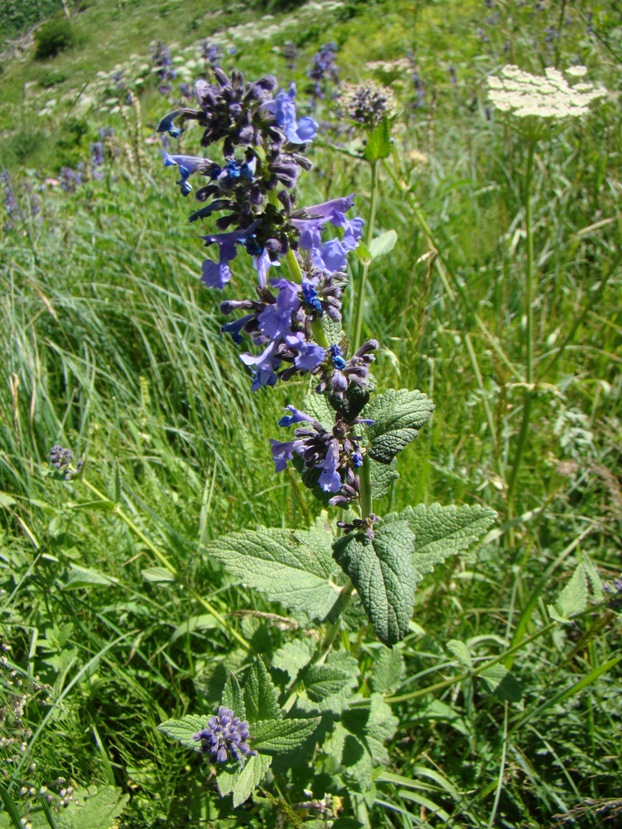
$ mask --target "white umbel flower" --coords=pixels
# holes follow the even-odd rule
[[[511,113],[520,118],[531,117],[560,120],[570,117],[579,117],[588,113],[590,105],[593,101],[605,97],[608,93],[604,87],[594,87],[591,83],[584,82],[570,86],[560,71],[552,67],[546,67],[544,76],[537,76],[521,70],[513,65],[505,65],[497,76],[488,76],[489,99],[498,110]],[[585,67],[571,67],[568,74],[576,78],[584,76],[587,71]]]

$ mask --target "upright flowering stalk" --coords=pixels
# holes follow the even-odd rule
[[[229,290],[236,258],[247,252],[258,276],[252,297],[223,299],[219,308],[226,319],[221,331],[241,347],[240,361],[248,368],[254,392],[307,375],[309,391],[303,405],[289,404],[278,426],[292,430],[285,439],[269,441],[276,474],[291,466],[323,505],[343,510],[330,531],[324,517],[310,529],[263,528],[232,533],[211,541],[206,554],[259,591],[324,628],[313,654],[303,658],[304,669],[286,667],[293,681],[283,692],[285,703],[279,708],[279,692],[261,658],[248,668],[243,689],[232,674],[226,682],[218,715],[206,719],[191,715],[161,724],[162,731],[211,759],[221,794],[232,792],[234,806],[248,798],[250,780],[261,781],[273,756],[286,755],[311,740],[322,718],[313,706],[337,685],[339,702],[317,742],[328,739],[361,677],[350,654],[333,654],[344,611],[355,592],[379,639],[390,647],[407,635],[418,579],[456,548],[442,546],[447,527],[473,526],[474,512],[450,509],[451,516],[408,509],[381,517],[372,512],[373,500],[387,494],[396,476],[396,456],[419,432],[434,408],[424,393],[399,389],[373,395],[375,383],[370,371],[380,344],[375,338],[359,343],[365,286],[377,199],[377,163],[391,152],[387,98],[383,91],[372,87],[352,95],[351,116],[368,132],[365,159],[372,167],[371,221],[367,225],[354,213],[355,195],[348,194],[307,206],[296,205],[295,186],[300,175],[312,167],[305,150],[318,131],[314,119],[297,116],[295,85],[281,90],[271,75],[248,83],[238,71],[228,76],[216,66],[212,84],[202,79],[194,85],[198,108],[179,108],[162,119],[158,129],[176,138],[193,121],[202,128],[201,146],[219,145],[223,157],[216,160],[164,151],[163,164],[176,168],[181,195],[194,193],[199,205],[189,219],[208,223],[200,238],[214,255],[202,264],[202,281],[210,289]],[[348,256],[359,246],[365,228],[367,244],[359,289],[355,342],[349,342],[342,330],[344,297],[350,281],[347,275]],[[423,554],[418,571],[414,554],[415,531],[433,545]],[[375,764],[368,741],[350,736],[356,754]],[[391,726],[391,713],[379,694],[374,694],[375,716]],[[477,516],[483,531],[491,523],[491,514]],[[306,681],[315,683],[313,691],[304,691]]]

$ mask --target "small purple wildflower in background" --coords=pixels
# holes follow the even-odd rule
[[[224,706],[220,706],[218,714],[209,719],[207,727],[194,735],[194,739],[201,742],[201,752],[209,754],[210,759],[222,764],[234,761],[238,762],[252,756],[256,756],[257,752],[251,749],[247,744],[250,734],[249,723],[235,716],[233,711]]]
[[[73,469],[72,465],[74,460],[72,451],[56,443],[50,451],[49,458],[51,464],[61,473],[63,473],[65,480],[70,480],[75,475],[79,473],[84,463],[80,460]]]
[[[190,84],[186,83],[179,84],[179,92],[182,98],[191,99],[193,96],[193,90]]]
[[[311,79],[312,83],[307,91],[311,98],[311,105],[313,109],[316,105],[317,101],[326,97],[329,84],[339,84],[339,68],[335,62],[335,55],[337,51],[337,45],[333,42],[329,42],[320,48],[318,52],[313,55],[310,68],[307,71],[307,76]]]
[[[294,70],[298,51],[296,45],[291,41],[286,41],[283,47],[282,53],[285,58],[287,67],[290,71]]]
[[[217,45],[212,43],[206,39],[202,39],[199,44],[200,50],[200,54],[204,61],[206,70],[212,69],[220,67],[220,62],[223,56],[222,49]]]
[[[158,40],[151,48],[152,59],[157,69],[156,73],[160,82],[158,90],[163,95],[167,95],[171,93],[172,87],[170,82],[176,78],[176,73],[171,60],[169,48],[165,46]]]
[[[72,193],[82,184],[83,178],[82,174],[83,170],[83,164],[79,163],[74,171],[73,168],[66,166],[61,168],[60,173],[61,187],[65,193]]]
[[[7,231],[14,228],[14,219],[20,218],[20,211],[8,171],[3,171],[0,175],[0,179],[4,186],[4,205],[8,218],[4,226],[4,230]]]
[[[94,179],[99,180],[104,177],[104,171],[100,169],[104,163],[104,150],[102,141],[91,143],[89,148],[91,160],[91,164],[93,168],[92,174]]]

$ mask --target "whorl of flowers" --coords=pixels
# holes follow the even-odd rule
[[[224,706],[220,706],[217,714],[209,719],[207,727],[194,735],[194,739],[201,742],[201,751],[208,754],[213,761],[220,763],[243,761],[248,757],[258,754],[247,745],[250,734],[249,723],[235,716],[233,711]]]
[[[579,117],[587,114],[591,103],[608,95],[607,90],[602,87],[594,87],[591,83],[581,82],[570,85],[559,70],[552,67],[546,67],[544,76],[537,76],[522,70],[513,65],[505,65],[497,76],[491,75],[488,79],[488,92],[491,102],[498,110],[510,113],[520,118],[531,117],[560,120],[570,117]],[[579,78],[585,75],[588,70],[584,67],[575,66],[565,72],[572,78]]]

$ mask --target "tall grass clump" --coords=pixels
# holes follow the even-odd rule
[[[610,11],[596,3],[590,16],[570,7],[386,3],[317,9],[266,19],[236,8],[192,26],[194,6],[181,16],[151,2],[126,6],[128,32],[146,11],[143,32],[127,35],[137,55],[98,57],[82,46],[54,58],[55,70],[69,78],[52,87],[20,85],[23,71],[39,78],[31,55],[5,68],[2,100],[20,100],[3,141],[1,266],[0,505],[0,826],[144,829],[148,826],[613,827],[620,818],[619,702],[621,551],[619,116]],[[71,20],[81,33],[96,22],[104,43],[114,20],[104,0]],[[22,131],[38,130],[43,142],[17,157],[6,149]]]

